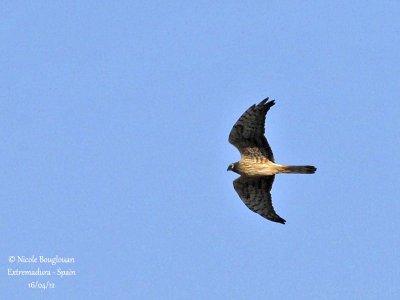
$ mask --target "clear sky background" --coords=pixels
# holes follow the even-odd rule
[[[400,299],[400,178],[400,1],[166,1],[7,1],[0,4],[0,229],[0,299]],[[225,171],[229,163],[239,160],[239,153],[227,140],[232,125],[247,108],[268,96],[277,101],[267,116],[267,135],[279,164],[313,164],[319,169],[315,175],[278,175],[272,190],[274,205],[278,214],[287,220],[286,225],[269,222],[246,208],[233,189],[232,182],[238,175]],[[18,264],[9,262],[9,256],[74,257],[74,265]],[[59,268],[77,270],[74,277],[7,276],[8,268],[26,270],[38,268],[55,271]],[[52,282],[57,287],[46,290],[27,288],[31,281]]]

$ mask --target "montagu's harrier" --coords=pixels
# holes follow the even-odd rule
[[[284,224],[287,222],[275,212],[273,207],[270,193],[276,173],[314,174],[317,169],[313,166],[288,166],[275,163],[273,153],[264,134],[265,118],[268,111],[275,103],[274,99],[268,102],[269,98],[266,98],[257,105],[253,105],[247,109],[235,124],[232,129],[229,136],[229,142],[239,150],[241,155],[241,160],[229,165],[228,169],[242,175],[233,182],[234,188],[241,199],[249,209],[257,213],[268,220]]]

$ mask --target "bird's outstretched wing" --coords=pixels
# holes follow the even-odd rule
[[[235,124],[232,129],[229,136],[229,142],[235,146],[240,152],[242,156],[249,154],[261,155],[274,162],[273,153],[264,135],[265,131],[265,118],[268,111],[275,103],[274,99],[268,102],[269,98],[266,98],[257,105],[253,105],[245,111]]]
[[[233,182],[234,188],[238,194],[241,199],[249,209],[257,213],[263,217],[271,221],[280,223],[285,224],[286,221],[277,214],[274,209],[272,203],[271,193],[270,193],[274,179],[274,175],[270,176],[256,177],[251,177],[241,176]]]

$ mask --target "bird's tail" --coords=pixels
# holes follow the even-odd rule
[[[282,173],[286,173],[305,174],[314,174],[317,169],[313,166],[305,165],[307,166],[283,166],[282,170],[281,171]]]

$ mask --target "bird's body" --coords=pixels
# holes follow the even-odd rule
[[[268,160],[261,157],[257,157],[253,158],[247,158],[243,159],[236,164],[233,171],[241,175],[248,176],[267,176],[274,175],[281,172],[283,166],[274,163]]]
[[[264,217],[272,221],[284,224],[285,220],[276,214],[272,205],[271,195],[270,191],[276,174],[283,173],[310,174],[315,173],[316,168],[312,166],[289,166],[277,164],[276,165],[272,151],[264,135],[265,129],[265,117],[269,109],[275,104],[274,100],[270,101],[266,98],[257,105],[251,106],[238,120],[233,127],[229,136],[229,142],[240,150],[241,157],[240,161],[229,165],[228,169],[242,175],[233,182],[234,187],[239,196],[248,207],[250,209]]]
[[[259,157],[251,158],[246,158],[236,163],[233,171],[241,175],[248,176],[266,176],[275,175],[281,173],[304,174],[310,174],[315,173],[315,167],[311,166],[288,166],[277,164],[271,161]]]

